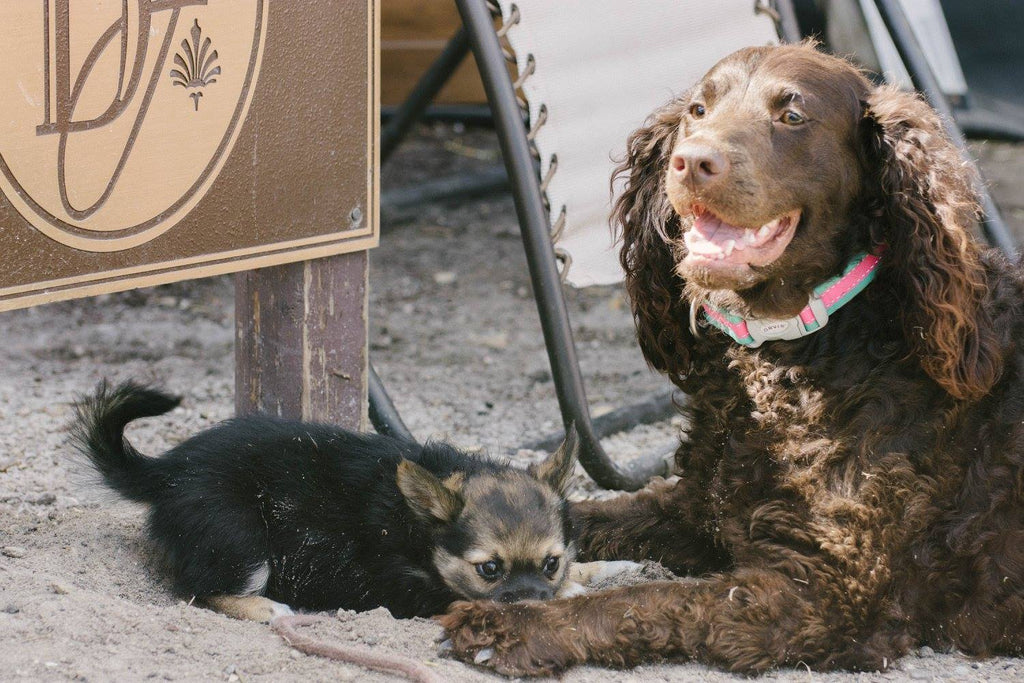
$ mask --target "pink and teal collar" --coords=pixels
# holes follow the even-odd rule
[[[880,259],[879,255],[864,253],[852,259],[841,275],[834,277],[815,288],[806,307],[797,315],[788,319],[776,319],[742,318],[709,303],[702,305],[706,320],[738,343],[755,349],[765,341],[798,339],[819,330],[827,324],[829,316],[859,293],[874,279]],[[691,302],[691,329],[696,330],[696,310]]]

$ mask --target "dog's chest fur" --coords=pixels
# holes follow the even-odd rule
[[[707,530],[729,547],[752,548],[750,541],[793,543],[795,535],[816,546],[824,539],[809,537],[808,529],[819,529],[827,537],[831,518],[863,514],[869,489],[883,487],[898,470],[932,474],[941,469],[957,470],[942,442],[944,435],[931,424],[917,424],[914,416],[936,408],[941,392],[922,392],[908,372],[907,396],[892,387],[901,362],[897,353],[848,355],[842,364],[800,362],[801,357],[821,357],[800,352],[797,346],[751,349],[734,345],[718,345],[717,362],[707,368],[691,408],[694,426],[683,470],[705,477]],[[931,500],[956,479],[928,480],[935,488],[913,492]],[[874,388],[870,377],[884,364],[889,385]],[[935,514],[931,506],[917,506],[906,515]],[[935,444],[924,457],[919,446],[910,451],[909,444]],[[864,539],[842,538],[835,543],[855,545]],[[825,335],[821,339],[804,343],[832,343]],[[951,428],[957,417],[950,412]]]

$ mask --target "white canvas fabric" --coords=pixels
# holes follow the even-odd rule
[[[610,181],[615,159],[623,158],[626,139],[652,112],[691,85],[722,57],[742,47],[778,43],[774,22],[767,15],[754,13],[754,0],[500,0],[506,20],[516,4],[521,18],[507,33],[522,74],[530,54],[535,61],[535,72],[524,82],[523,91],[529,101],[531,121],[536,121],[541,105],[547,108],[547,121],[535,139],[542,158],[542,175],[547,172],[552,154],[557,156],[557,169],[547,188],[553,223],[565,206],[567,223],[558,244],[573,257],[567,280],[577,286],[617,283],[623,277],[608,223],[610,208]]]

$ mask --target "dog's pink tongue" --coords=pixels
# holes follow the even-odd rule
[[[710,212],[704,212],[695,217],[693,228],[702,241],[708,242],[721,249],[730,239],[737,242],[743,240],[745,231],[741,228],[726,223]]]

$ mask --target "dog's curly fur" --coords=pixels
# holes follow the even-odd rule
[[[882,670],[916,644],[982,655],[1024,652],[1024,350],[1024,276],[1003,257],[980,249],[970,233],[977,212],[973,175],[943,131],[938,115],[917,96],[870,84],[852,65],[807,45],[744,49],[722,61],[697,87],[668,104],[630,138],[614,215],[624,238],[621,256],[642,350],[649,362],[689,394],[690,432],[675,456],[680,479],[655,482],[637,494],[576,505],[583,559],[650,558],[703,580],[687,583],[655,583],[545,604],[457,603],[442,620],[457,656],[470,659],[485,647],[492,667],[507,674],[546,674],[584,661],[623,667],[665,657],[692,658],[748,674],[801,663],[816,669]],[[747,315],[787,318],[802,308],[812,287],[839,271],[853,255],[886,244],[877,279],[833,316],[825,328],[807,337],[747,349],[709,326],[694,334],[688,325],[689,302],[709,300]],[[749,288],[714,288],[714,276],[688,266],[684,234],[695,220],[672,193],[756,225],[797,205],[803,218],[781,258],[750,272]],[[723,148],[731,167],[719,193],[670,186],[669,162],[680,141],[698,132]],[[779,84],[799,90],[810,120],[799,132],[750,113],[759,96],[769,99]],[[690,109],[699,97],[713,113],[714,99],[732,87],[741,93],[716,115],[716,129],[697,125]]]

